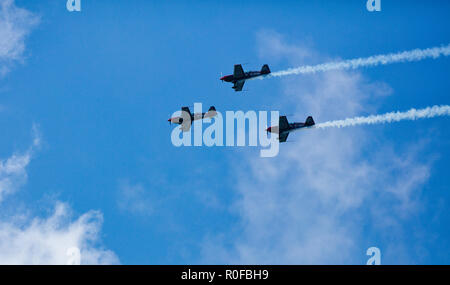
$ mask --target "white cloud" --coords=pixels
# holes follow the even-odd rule
[[[4,161],[0,161],[0,202],[3,200],[4,196],[8,195],[16,191],[16,189],[26,182],[27,174],[25,168],[29,164],[30,160],[30,155],[28,152],[23,154],[18,155],[16,154]]]
[[[288,57],[290,62],[298,63],[302,62],[307,58],[315,57],[315,53],[310,49],[303,46],[295,45],[287,45],[283,36],[275,31],[267,30],[260,30],[256,35],[257,41],[264,44],[264,47],[259,49],[258,52],[259,56],[263,58],[270,58],[272,63],[275,60],[279,61]]]
[[[90,211],[73,220],[69,206],[57,201],[53,214],[46,218],[34,217],[19,211],[13,215],[4,215],[0,223],[0,264],[67,264],[72,256],[67,253],[70,248],[78,248],[81,252],[81,264],[114,264],[119,263],[117,256],[111,251],[102,248],[100,244],[100,234],[103,217],[100,211]],[[0,161],[0,198],[2,199],[18,190],[27,180],[27,167],[31,161],[34,151],[41,145],[41,137],[36,127],[33,127],[34,138],[32,146],[25,152],[21,154],[15,154],[7,159]]]
[[[16,6],[13,0],[0,0],[0,76],[4,75],[9,72],[12,63],[17,61],[22,62],[25,49],[25,40],[32,28],[38,24],[39,20],[37,16],[25,9]]]
[[[370,147],[371,133],[362,128],[353,128],[326,131],[314,130],[296,133],[289,137],[296,142],[281,145],[279,157],[266,159],[253,156],[245,158],[247,164],[239,160],[237,187],[239,198],[233,208],[240,220],[239,225],[228,235],[224,233],[206,238],[206,243],[203,249],[205,262],[220,263],[267,263],[319,264],[364,263],[368,236],[363,236],[368,228],[376,232],[380,238],[369,242],[380,243],[389,232],[383,232],[394,227],[401,227],[401,223],[414,209],[414,199],[429,176],[429,164],[415,158],[420,148],[387,155],[376,150],[366,150]],[[387,95],[391,90],[386,84],[369,82],[358,72],[336,71],[308,77],[287,78],[281,82],[284,90],[280,99],[291,103],[294,109],[283,111],[295,112],[297,121],[304,120],[307,115],[313,115],[316,122],[352,116],[372,110],[366,107],[366,103],[374,98]],[[260,46],[265,49],[264,54],[281,53],[277,56],[292,57],[292,51],[298,50],[303,51],[296,60],[311,52],[304,52],[305,48],[297,48],[289,46],[272,33],[265,37],[259,36]],[[380,212],[389,212],[389,216],[381,216]],[[389,148],[389,141],[382,145]],[[275,45],[275,50],[266,50]],[[393,251],[395,246],[391,243]]]
[[[32,145],[26,152],[18,154],[14,154],[10,157],[4,160],[0,159],[0,204],[6,196],[12,194],[20,188],[27,180],[27,175],[26,168],[30,162],[34,150],[40,146],[41,138],[36,126],[34,126],[33,129],[34,136]]]
[[[77,248],[80,250],[81,264],[115,264],[119,263],[117,256],[111,251],[97,247],[100,229],[103,219],[102,214],[97,211],[90,211],[82,215],[77,219],[73,221],[70,220],[70,208],[65,204],[61,203],[57,203],[55,207],[54,212],[51,216],[45,219],[39,218],[33,218],[23,223],[0,222],[0,264],[66,264],[70,261],[71,255],[67,253],[70,248]]]

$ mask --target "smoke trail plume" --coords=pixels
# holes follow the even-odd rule
[[[405,51],[397,53],[393,53],[382,55],[377,55],[364,58],[360,58],[336,62],[332,62],[315,65],[307,65],[289,69],[282,71],[274,72],[264,77],[278,77],[287,75],[302,74],[312,74],[317,72],[321,72],[333,70],[354,69],[361,67],[375,66],[401,62],[406,62],[419,61],[427,58],[431,58],[435,59],[441,56],[450,56],[450,44],[442,47],[436,47],[424,49],[416,49],[409,51]]]
[[[361,117],[349,118],[342,120],[329,121],[315,125],[315,128],[325,128],[336,127],[338,128],[351,126],[369,124],[376,124],[396,122],[404,120],[414,120],[424,118],[430,118],[440,116],[450,116],[450,105],[443,105],[441,106],[435,106],[429,107],[422,109],[411,109],[405,112],[392,112],[380,115],[373,115],[365,117]]]

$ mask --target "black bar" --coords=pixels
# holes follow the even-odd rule
[[[45,280],[81,282],[91,281],[97,279],[101,280],[110,279],[128,284],[132,281],[142,284],[149,284],[153,281],[159,280],[166,282],[205,284],[227,284],[243,283],[247,284],[280,282],[287,281],[296,281],[306,284],[315,281],[330,280],[334,281],[338,280],[359,281],[363,283],[370,281],[385,281],[393,275],[403,278],[412,279],[425,274],[435,277],[450,273],[449,267],[445,266],[391,266],[387,265],[373,266],[360,265],[356,266],[311,266],[289,265],[227,265],[223,266],[213,265],[140,265],[134,266],[130,265],[102,266],[41,266],[0,266],[0,273],[2,277],[10,275],[16,280],[23,278],[31,278],[35,280]]]

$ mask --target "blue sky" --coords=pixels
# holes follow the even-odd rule
[[[0,78],[0,155],[4,170],[0,169],[0,181],[8,181],[10,190],[0,203],[0,235],[7,237],[0,244],[0,263],[64,263],[67,239],[80,248],[83,263],[153,264],[236,263],[322,263],[366,264],[366,248],[377,245],[381,250],[383,264],[449,264],[450,242],[448,206],[450,202],[448,168],[449,147],[448,118],[316,132],[293,134],[291,144],[280,145],[280,155],[275,158],[260,158],[258,147],[231,148],[219,147],[174,147],[169,140],[172,128],[166,121],[174,111],[197,102],[223,110],[278,110],[300,121],[312,113],[316,122],[448,103],[450,59],[446,58],[305,76],[294,76],[247,82],[247,92],[235,93],[229,84],[218,81],[221,73],[230,74],[234,63],[246,63],[244,69],[259,69],[265,62],[275,71],[297,66],[449,44],[448,1],[382,1],[382,12],[367,12],[365,1],[228,1],[224,3],[175,1],[82,1],[82,12],[67,12],[65,1],[2,1],[4,8],[2,48],[7,51],[0,55],[0,63],[9,69]],[[24,242],[28,247],[39,246],[52,260],[22,252]],[[58,250],[41,240],[52,233]],[[15,171],[6,171],[7,160],[23,167]],[[57,215],[58,204],[64,213],[58,223],[50,220]],[[17,34],[17,41],[5,36]]]

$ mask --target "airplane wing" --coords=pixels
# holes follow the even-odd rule
[[[239,79],[239,78],[243,78],[245,76],[242,66],[243,65],[237,64],[235,65],[234,66],[234,72],[233,74],[234,78]]]
[[[280,144],[282,142],[286,142],[287,138],[288,138],[289,132],[285,132],[279,135],[279,140]]]
[[[236,91],[242,91],[245,81],[246,80],[240,80],[242,81],[238,81],[234,83],[233,89]]]
[[[289,124],[287,119],[286,116],[280,116],[279,119],[279,129],[281,133],[284,130],[289,128]]]

